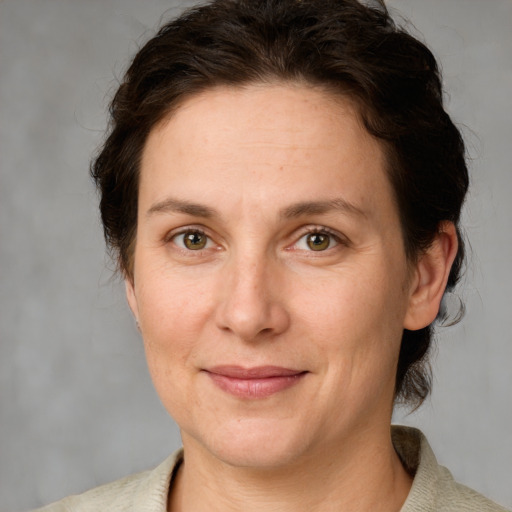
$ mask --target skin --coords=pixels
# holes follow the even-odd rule
[[[319,89],[296,85],[275,84],[240,88],[215,88],[188,99],[174,114],[151,131],[142,157],[137,236],[132,277],[126,280],[128,302],[141,328],[150,372],[161,401],[180,427],[186,457],[169,497],[169,510],[270,510],[275,511],[400,510],[412,483],[391,445],[390,426],[396,369],[402,330],[424,328],[435,318],[457,246],[453,225],[444,222],[432,247],[413,264],[406,259],[397,210],[379,142],[367,133],[349,99],[336,98]],[[220,364],[248,368],[270,365],[302,371],[292,386],[264,397],[237,397],[221,388],[211,377],[211,369]],[[312,250],[311,240],[322,240],[321,250]],[[187,247],[186,236],[202,243]]]

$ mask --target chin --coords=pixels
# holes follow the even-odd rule
[[[275,425],[275,421],[269,421],[253,419],[236,420],[230,425],[224,425],[220,430],[208,432],[208,437],[199,441],[208,452],[220,461],[235,467],[241,467],[257,469],[274,469],[291,464],[307,451],[307,443],[304,432],[300,433],[284,429],[279,425]]]

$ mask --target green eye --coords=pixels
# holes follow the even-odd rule
[[[176,242],[178,245],[182,245],[186,248],[190,250],[202,250],[207,246],[208,242],[208,237],[204,233],[197,231],[188,231],[178,236]]]
[[[323,251],[329,248],[331,241],[331,236],[327,234],[323,233],[311,233],[306,236],[306,241],[307,245],[311,250],[316,251]]]

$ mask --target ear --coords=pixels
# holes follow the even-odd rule
[[[137,323],[138,325],[139,317],[138,306],[136,297],[135,293],[134,284],[133,278],[126,277],[125,280],[125,285],[126,295],[127,301]]]
[[[416,330],[426,327],[434,321],[439,311],[440,305],[447,283],[451,267],[457,253],[458,241],[456,230],[452,222],[447,221],[440,223],[438,232],[430,247],[418,258],[411,283],[409,303],[404,322],[404,328],[411,330]]]

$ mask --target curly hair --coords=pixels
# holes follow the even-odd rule
[[[464,143],[458,130],[444,109],[441,76],[434,56],[424,44],[395,24],[383,2],[376,1],[369,5],[353,0],[216,0],[190,10],[166,24],[136,54],[113,99],[110,108],[111,122],[106,140],[91,165],[91,173],[101,194],[100,208],[107,244],[125,277],[132,278],[134,245],[136,239],[139,171],[141,155],[151,129],[193,95],[218,85],[239,86],[254,83],[296,83],[323,87],[335,94],[354,99],[366,130],[381,141],[387,160],[387,170],[398,208],[406,253],[410,261],[414,261],[432,244],[442,220],[455,223],[459,240],[458,252],[450,273],[447,289],[452,289],[458,281],[464,258],[464,246],[459,227],[459,218],[468,186]],[[433,333],[431,325],[415,331],[404,330],[396,375],[395,400],[419,406],[430,392],[431,382],[428,353]]]

